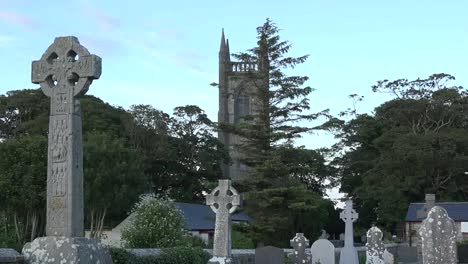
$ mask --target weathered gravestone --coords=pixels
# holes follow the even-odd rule
[[[353,208],[353,204],[351,200],[345,201],[345,207],[344,211],[340,213],[340,217],[345,223],[345,244],[340,253],[340,264],[359,264],[358,254],[356,248],[354,247],[353,228],[353,223],[357,220],[359,216]]]
[[[306,249],[309,245],[309,240],[305,237],[303,233],[296,233],[296,235],[291,241],[290,239],[290,244],[294,249],[292,256],[292,259],[295,264],[299,264],[308,263],[308,257],[306,253]]]
[[[458,259],[460,263],[468,263],[468,244],[459,244],[457,248],[458,258]]]
[[[325,264],[335,264],[335,248],[333,244],[329,241],[326,239],[318,239],[312,244],[311,249],[312,260],[312,264],[318,264],[316,263]]]
[[[206,196],[206,204],[209,205],[216,215],[215,229],[213,249],[213,256],[208,263],[232,263],[231,254],[231,214],[235,212],[241,201],[240,196],[236,190],[231,185],[231,180],[219,180],[219,185],[212,192],[212,193]]]
[[[393,254],[392,254],[386,249],[385,249],[383,254],[383,258],[384,264],[394,264],[394,258]]]
[[[366,264],[384,264],[383,258],[383,254],[385,250],[384,245],[382,240],[383,236],[382,232],[378,227],[374,226],[369,229],[367,233],[366,254]]]
[[[457,235],[455,223],[448,215],[445,209],[435,205],[429,212],[426,219],[423,221],[419,230],[419,234],[421,238],[422,248],[422,259],[424,264],[457,264],[457,246],[456,241]]]
[[[274,247],[272,246],[268,246],[264,247],[255,249],[255,264],[283,264],[284,262],[284,253],[283,249]]]
[[[23,254],[27,263],[113,263],[109,254],[96,240],[83,238],[84,234],[83,225],[83,180],[81,111],[78,97],[85,94],[93,80],[99,78],[101,73],[101,58],[95,55],[91,55],[86,48],[81,45],[76,37],[57,37],[53,44],[48,48],[39,61],[32,61],[32,82],[40,85],[42,90],[51,100],[49,126],[48,151],[46,231],[47,237],[38,238],[24,246]]]
[[[0,264],[18,264],[23,263],[24,258],[22,258],[24,257],[15,250],[10,248],[0,248]]]

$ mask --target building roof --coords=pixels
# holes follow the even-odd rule
[[[186,220],[186,226],[188,230],[215,230],[215,214],[209,206],[201,204],[185,203],[178,203],[177,201],[176,205],[182,212],[184,217]],[[250,222],[250,218],[246,214],[241,212],[242,213],[236,213],[231,216],[232,222]]]
[[[192,231],[210,231],[215,229],[215,214],[209,206],[201,204],[185,203],[176,202],[175,204],[177,208],[181,211],[185,219],[186,225],[187,230]],[[249,223],[251,219],[244,213],[236,213],[231,216],[231,220],[234,222],[244,222]],[[127,225],[132,223],[135,217],[133,213],[111,230],[121,229]]]
[[[462,222],[468,222],[468,202],[442,202],[434,204],[437,206],[443,207],[447,212],[450,218],[451,218],[455,221]],[[407,222],[420,222],[424,220],[423,218],[417,218],[417,211],[423,208],[425,203],[411,203],[408,208],[406,219]]]

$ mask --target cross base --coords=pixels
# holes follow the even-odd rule
[[[209,260],[208,264],[229,264],[233,263],[233,262],[232,258],[228,257],[213,257]]]
[[[359,264],[359,260],[357,250],[354,246],[346,246],[342,248],[340,254],[340,260],[339,264]]]
[[[50,236],[37,238],[32,242],[26,244],[22,251],[26,264],[51,264],[55,263],[94,264],[112,264],[112,259],[109,251],[100,244],[97,240],[80,237],[75,237],[71,238],[65,237],[56,237]]]

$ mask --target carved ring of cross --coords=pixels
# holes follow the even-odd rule
[[[62,38],[56,38],[53,44],[48,48],[39,61],[34,61],[32,65],[32,82],[40,84],[42,91],[49,97],[53,95],[53,89],[73,89],[73,96],[77,96],[86,93],[93,79],[99,78],[101,73],[101,58],[95,55],[90,55],[89,51],[79,43],[78,39],[74,37],[64,37]]]
[[[223,195],[227,195],[225,196],[229,199],[225,205],[226,207],[229,203],[231,206],[228,211],[230,214],[234,213],[240,204],[240,196],[237,191],[233,187],[229,185],[229,188],[224,190],[219,186],[215,188],[209,196],[212,201],[209,205],[214,212],[217,213],[220,206],[220,202],[215,198],[219,198]],[[233,194],[231,195],[228,194],[229,190]],[[218,204],[218,207],[214,206]],[[224,193],[220,192],[224,191]]]

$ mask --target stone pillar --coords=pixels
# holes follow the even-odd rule
[[[25,245],[23,252],[27,263],[112,263],[110,256],[97,241],[84,238],[83,185],[82,135],[81,112],[78,97],[85,94],[93,80],[99,78],[101,74],[101,58],[95,55],[91,55],[86,48],[81,45],[76,37],[58,37],[42,56],[41,60],[32,62],[32,82],[40,85],[43,93],[51,99],[49,126],[47,186],[47,208],[46,237],[36,239],[32,242]]]

